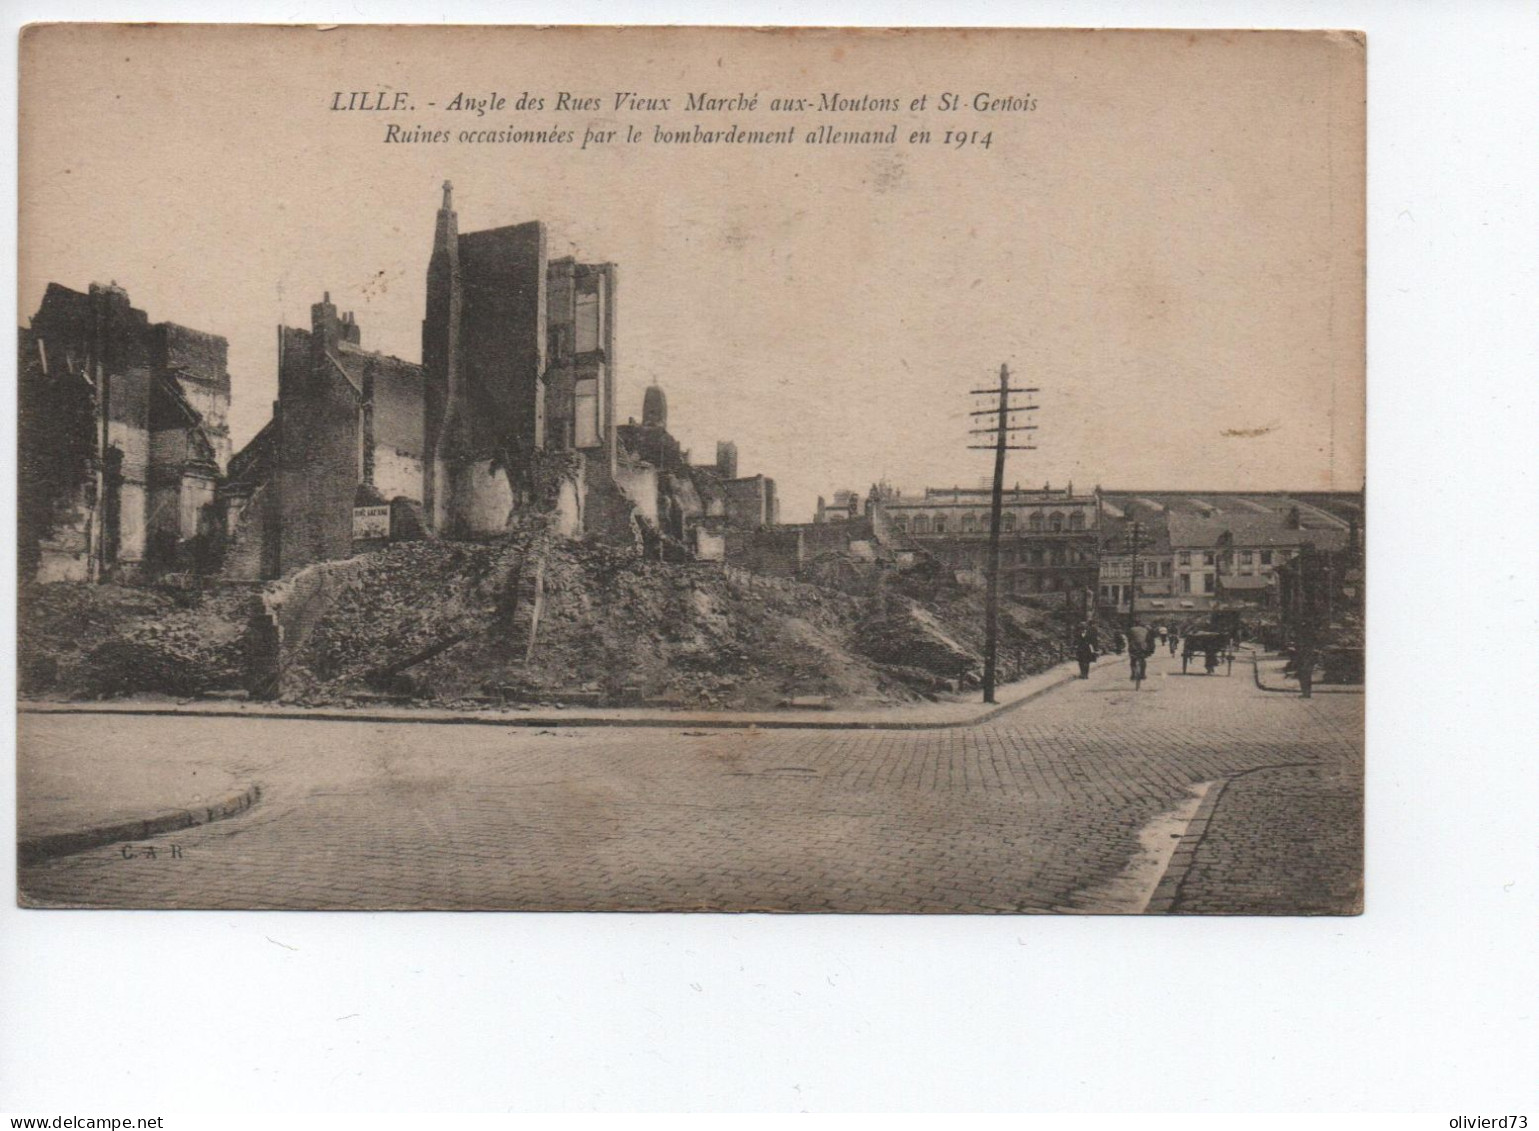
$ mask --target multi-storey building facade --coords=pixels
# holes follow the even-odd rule
[[[1140,609],[1165,608],[1174,591],[1173,558],[1166,524],[1158,519],[1148,521],[1138,517],[1140,540],[1136,556],[1132,551],[1129,539],[1132,532],[1132,520],[1120,511],[1115,516],[1103,510],[1099,520],[1100,552],[1098,582],[1098,604],[1104,609],[1118,613],[1126,613],[1135,594]]]
[[[1080,594],[1095,587],[1097,574],[1097,496],[1076,494],[1069,488],[1022,489],[1018,486],[1003,493],[1001,520],[1001,572],[1006,592],[1021,596],[1062,593]],[[986,569],[991,517],[990,489],[927,488],[922,496],[893,495],[872,499],[873,528],[878,539],[896,547],[923,550],[958,571],[979,573]]]
[[[1362,495],[1354,493],[1317,494],[1306,499],[1284,494],[1225,492],[1106,492],[1103,496],[1103,525],[1108,532],[1135,517],[1155,539],[1155,549],[1162,557],[1158,577],[1145,572],[1156,567],[1140,563],[1139,606],[1156,612],[1202,612],[1239,606],[1276,607],[1278,596],[1276,571],[1308,545],[1327,551],[1345,546],[1355,537]],[[1127,562],[1110,533],[1103,545],[1101,599],[1126,609],[1125,579],[1116,571]]]

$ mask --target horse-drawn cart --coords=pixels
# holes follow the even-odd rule
[[[1231,675],[1235,657],[1229,633],[1209,631],[1189,632],[1183,639],[1182,664],[1182,673],[1187,674],[1189,662],[1197,656],[1203,657],[1205,674],[1213,674],[1220,663],[1226,664],[1226,675]]]

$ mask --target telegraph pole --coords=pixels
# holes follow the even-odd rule
[[[1129,634],[1136,622],[1136,596],[1138,581],[1138,552],[1147,542],[1142,521],[1132,520],[1124,535],[1125,549],[1131,556],[1131,572],[1129,588],[1129,607],[1127,625]]]
[[[1136,597],[1139,579],[1138,560],[1139,550],[1147,543],[1143,524],[1136,519],[1130,521],[1125,534],[1126,548],[1131,556],[1131,573],[1128,594],[1129,607],[1127,625],[1127,640],[1133,668],[1135,683],[1135,691],[1140,689],[1144,674],[1144,665],[1147,653],[1140,656],[1135,650],[1133,631],[1136,624]]]
[[[1035,450],[1034,445],[1016,445],[1008,443],[1010,432],[1037,430],[1035,425],[1011,425],[1010,420],[1012,413],[1037,410],[1037,405],[1011,405],[1009,399],[1012,393],[1028,396],[1039,391],[1035,388],[1011,389],[1008,366],[1001,364],[998,389],[971,390],[972,395],[998,395],[997,406],[972,412],[971,416],[996,416],[998,422],[992,427],[971,429],[969,434],[994,436],[993,443],[968,445],[973,450],[995,450],[995,459],[992,492],[987,574],[985,644],[983,683],[983,702],[994,703],[997,670],[998,602],[1001,518],[1005,461],[1007,450]]]

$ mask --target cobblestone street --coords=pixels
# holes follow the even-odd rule
[[[22,898],[38,904],[127,907],[736,910],[887,912],[1143,911],[1163,876],[1171,912],[1344,913],[1360,908],[1363,698],[1355,694],[1300,698],[1259,691],[1245,660],[1228,676],[1181,675],[1179,659],[1161,656],[1135,695],[1119,662],[975,728],[882,732],[568,728],[548,731],[478,726],[22,714],[22,744],[33,758],[82,747],[214,766],[261,785],[262,801],[242,816],[140,842],[94,849],[22,869]],[[1200,835],[1186,832],[1199,801],[1214,796]]]

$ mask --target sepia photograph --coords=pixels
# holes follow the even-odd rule
[[[1366,36],[1349,31],[347,27],[38,24],[21,34],[17,398],[17,884],[24,908],[1353,916],[1364,910],[1366,508]]]

